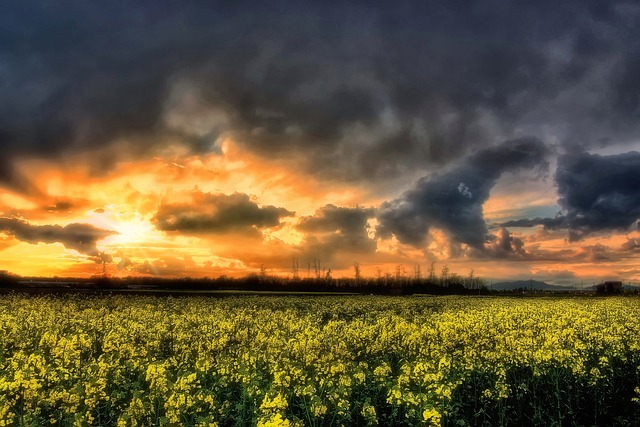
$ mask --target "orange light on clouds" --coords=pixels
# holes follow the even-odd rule
[[[217,276],[223,274],[239,276],[257,272],[263,264],[273,274],[291,275],[291,257],[300,257],[301,270],[316,257],[338,277],[353,277],[353,262],[360,262],[363,274],[371,276],[395,271],[400,264],[410,276],[417,265],[425,276],[432,262],[436,261],[438,272],[445,265],[454,273],[465,276],[473,269],[477,276],[490,278],[539,276],[550,280],[573,272],[577,281],[585,277],[605,278],[617,275],[640,278],[632,259],[619,250],[629,237],[639,236],[637,232],[591,235],[576,243],[568,242],[566,230],[545,230],[541,227],[509,229],[511,238],[523,240],[525,254],[494,259],[452,241],[449,233],[432,226],[422,248],[400,244],[395,238],[384,240],[375,238],[379,220],[368,218],[365,236],[376,242],[376,251],[365,253],[308,248],[313,236],[296,229],[300,217],[314,215],[318,209],[328,204],[345,207],[377,207],[384,200],[366,183],[348,183],[321,179],[306,173],[287,159],[272,159],[252,153],[228,135],[217,140],[221,152],[195,155],[177,141],[146,157],[119,160],[106,170],[95,172],[85,153],[68,154],[63,162],[23,159],[17,166],[21,174],[30,177],[32,193],[24,195],[7,188],[0,191],[0,213],[41,225],[82,223],[118,233],[95,242],[98,250],[114,258],[105,268],[113,275]],[[252,236],[233,234],[192,234],[157,230],[154,218],[161,204],[193,204],[193,194],[234,194],[247,194],[256,206],[273,206],[295,212],[295,216],[282,217],[278,226],[256,229]],[[56,275],[87,276],[101,273],[102,267],[86,255],[66,248],[61,244],[28,244],[5,234],[0,236],[0,261],[2,268],[24,275]],[[523,213],[555,205],[557,196],[548,185],[536,186],[527,181],[515,182],[509,177],[500,180],[482,209],[489,225],[521,217]],[[606,246],[612,260],[601,259],[598,245]],[[498,235],[498,229],[490,227],[489,232]]]

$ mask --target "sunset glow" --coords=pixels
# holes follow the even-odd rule
[[[261,271],[284,277],[292,275],[292,261],[296,260],[304,277],[316,261],[337,276],[352,277],[355,261],[368,276],[394,271],[402,264],[408,275],[446,267],[464,277],[471,273],[489,280],[533,278],[555,284],[576,285],[604,280],[640,281],[640,180],[639,69],[635,44],[640,8],[615,4],[606,16],[575,5],[559,12],[558,22],[538,12],[507,7],[498,15],[440,5],[434,9],[335,5],[325,8],[256,5],[252,8],[230,7],[156,11],[142,7],[134,16],[126,6],[100,11],[29,8],[8,11],[7,52],[0,64],[3,97],[0,154],[0,269],[26,276],[88,277],[92,275],[182,277],[246,276]],[[52,25],[64,14],[69,30]],[[99,28],[118,28],[110,39]],[[473,29],[481,23],[489,28],[479,35]]]

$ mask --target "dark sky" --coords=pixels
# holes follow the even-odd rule
[[[32,1],[4,2],[0,10],[0,179],[6,191],[51,207],[59,203],[81,204],[85,209],[105,208],[102,202],[50,188],[24,164],[37,158],[64,171],[81,155],[87,177],[98,180],[125,174],[123,165],[157,158],[183,167],[185,159],[227,158],[224,141],[231,139],[236,150],[254,161],[274,162],[289,173],[317,183],[327,197],[302,212],[289,200],[241,187],[216,190],[212,178],[196,180],[187,202],[166,199],[167,185],[136,187],[139,194],[163,196],[154,209],[140,211],[159,232],[215,236],[221,230],[256,236],[290,218],[290,228],[303,236],[286,250],[310,258],[315,249],[330,259],[341,252],[379,254],[370,262],[399,262],[404,251],[421,250],[423,259],[432,259],[433,230],[440,230],[450,248],[444,259],[504,259],[493,251],[501,240],[520,239],[514,258],[565,260],[584,252],[582,245],[545,253],[532,231],[561,234],[569,245],[597,236],[633,239],[640,212],[640,30],[640,4],[630,1],[451,1],[247,2],[140,2]],[[521,191],[551,195],[552,203],[516,204],[513,198]],[[333,188],[361,194],[344,207],[330,197]],[[47,222],[4,205],[3,214],[7,219]],[[381,255],[381,242],[391,239],[399,245],[392,258]],[[491,206],[503,203],[515,208],[510,215],[488,215]],[[83,222],[79,216],[49,219],[57,223]],[[623,249],[615,242],[616,258]]]

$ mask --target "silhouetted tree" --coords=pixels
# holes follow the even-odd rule
[[[432,261],[429,271],[429,281],[434,284],[435,284],[436,280],[436,276],[435,269],[436,262],[434,261]]]
[[[441,271],[441,285],[444,286],[445,286],[448,278],[449,273],[449,269],[447,265],[444,265]]]
[[[416,263],[414,267],[414,276],[415,280],[419,281],[422,278],[421,267],[420,265]]]
[[[355,261],[353,265],[354,267],[354,272],[356,285],[357,287],[360,283],[361,279],[361,273],[360,266],[359,262]]]

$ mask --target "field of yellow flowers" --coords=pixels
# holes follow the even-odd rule
[[[634,425],[640,417],[640,301],[635,298],[605,298],[389,297],[358,296],[342,297],[149,297],[34,297],[11,295],[0,297],[0,425],[101,425],[105,426],[204,425],[321,426],[352,425]]]

